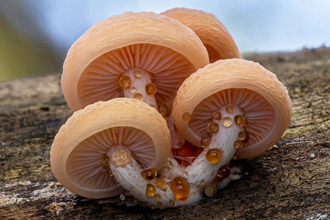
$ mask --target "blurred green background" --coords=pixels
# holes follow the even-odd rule
[[[120,14],[126,11],[152,11],[159,13],[175,7],[183,7],[203,10],[215,14],[227,28],[235,40],[241,52],[262,51],[291,51],[307,47],[317,47],[323,45],[328,46],[330,35],[330,1],[318,0],[269,0],[265,1],[259,0],[209,0],[206,5],[204,0],[124,0],[120,1],[108,0],[0,0],[0,82],[18,79],[25,77],[30,77],[57,73],[61,73],[62,65],[67,51],[72,43],[91,26],[96,22],[116,14]]]

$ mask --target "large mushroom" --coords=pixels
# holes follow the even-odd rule
[[[215,15],[199,10],[183,8],[173,8],[160,14],[176,19],[186,26],[192,29],[196,34],[202,41],[208,52],[210,61],[212,63],[220,59],[241,58],[241,55],[236,44],[234,40],[224,25],[217,19]]]
[[[208,64],[208,57],[207,52],[203,44],[193,31],[175,20],[168,17],[149,12],[134,13],[128,12],[120,15],[116,15],[97,23],[87,31],[73,44],[68,53],[64,63],[61,85],[66,100],[70,108],[75,111],[95,102],[108,100],[118,97],[127,97],[142,100],[158,109],[163,116],[167,118],[172,137],[173,147],[180,147],[185,141],[177,137],[170,114],[173,100],[179,87],[186,78],[192,73]]]
[[[218,169],[228,163],[237,151],[240,158],[251,158],[261,154],[280,139],[290,121],[292,104],[288,94],[287,90],[274,74],[256,63],[239,59],[217,61],[199,70],[188,78],[179,89],[173,105],[173,119],[178,130],[189,142],[204,149],[202,153],[185,170],[188,182],[192,185],[209,184],[215,179]]]
[[[171,151],[170,134],[164,119],[156,110],[145,103],[137,100],[125,98],[117,99],[104,102],[101,101],[90,105],[85,108],[74,113],[61,128],[55,138],[51,148],[51,157],[50,159],[53,172],[58,181],[71,191],[79,195],[89,198],[104,198],[114,196],[119,194],[124,190],[117,182],[125,182],[121,179],[129,176],[131,180],[135,178],[143,179],[141,175],[141,171],[132,172],[131,169],[138,170],[150,168],[158,169],[162,167]],[[132,186],[139,188],[143,181],[141,182],[129,182],[125,189],[131,190]],[[120,174],[117,174],[120,168]],[[145,184],[142,188],[145,190]]]

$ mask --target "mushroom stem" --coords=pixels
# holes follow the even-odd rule
[[[167,124],[170,130],[171,138],[171,142],[172,148],[176,148],[175,149],[182,147],[184,145],[185,141],[184,137],[177,131],[173,122],[173,120],[172,115],[166,120],[167,122]]]
[[[155,186],[155,181],[150,181],[150,182],[143,178],[141,174],[142,170],[137,162],[131,155],[130,151],[126,148],[121,146],[113,147],[107,152],[111,162],[110,167],[116,179],[123,188],[130,191],[130,194],[140,201],[150,206],[154,206],[162,208],[173,206],[173,202],[175,201],[171,188],[167,186],[165,190],[160,189]],[[152,184],[155,189],[154,196],[147,196],[146,193],[148,184]],[[131,158],[128,160],[125,158]]]
[[[128,76],[130,78],[131,84],[130,88],[126,89],[123,89],[124,95],[126,97],[131,98],[135,98],[140,99],[146,103],[152,106],[158,110],[157,102],[155,96],[156,91],[157,89],[155,84],[153,84],[155,86],[154,90],[155,88],[154,94],[148,94],[146,86],[152,84],[152,82],[151,74],[139,68],[133,67],[135,68],[131,68],[123,74],[125,75],[123,76]],[[168,126],[170,130],[172,147],[175,148],[179,148],[184,144],[185,140],[174,127],[172,116],[170,116],[170,117],[166,119]]]
[[[216,176],[217,172],[219,168],[228,163],[232,158],[237,150],[234,144],[238,139],[238,134],[242,131],[243,127],[242,125],[237,125],[234,119],[236,115],[242,115],[243,113],[238,107],[232,106],[235,110],[231,113],[227,112],[225,106],[219,110],[222,115],[222,119],[212,121],[219,126],[219,130],[215,133],[212,134],[211,141],[208,147],[205,147],[203,151],[194,161],[191,165],[187,167],[185,171],[188,173],[188,181],[192,184],[203,186],[204,184],[208,185],[213,181]]]
[[[130,88],[126,89],[123,89],[123,90],[125,97],[129,98],[133,98],[142,99],[141,101],[143,101],[148,104],[151,105],[155,106],[157,110],[157,103],[154,94],[148,94],[146,90],[146,86],[150,83],[152,83],[151,76],[149,73],[139,68],[133,67],[135,68],[131,68],[124,73],[124,76],[128,76],[131,80],[131,84]]]

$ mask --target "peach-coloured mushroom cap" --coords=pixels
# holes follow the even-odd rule
[[[176,19],[183,24],[192,29],[203,42],[209,54],[210,62],[212,63],[220,59],[241,58],[241,55],[236,44],[234,40],[226,28],[213,14],[209,13],[199,10],[183,8],[173,8],[175,9],[168,10],[160,14]]]
[[[164,16],[149,12],[134,13],[132,12],[127,12],[120,15],[116,15],[97,23],[82,35],[72,46],[68,52],[64,65],[62,78],[61,82],[64,95],[67,102],[71,109],[75,111],[97,101],[103,101],[122,96],[120,94],[121,89],[118,84],[119,78],[126,72],[133,68],[138,68],[151,74],[152,82],[157,85],[157,90],[156,99],[159,104],[171,104],[178,88],[184,80],[192,73],[208,64],[208,57],[207,52],[202,42],[193,31],[174,19]]]
[[[167,127],[166,122],[158,112],[147,104],[138,100],[126,98],[119,98],[104,102],[100,101],[74,113],[61,128],[56,136],[51,149],[51,164],[54,175],[63,185],[71,191],[79,195],[89,198],[104,198],[117,195],[121,193],[123,189],[114,183],[114,178],[109,167],[110,158],[107,158],[107,152],[114,146],[122,147],[127,147],[143,169],[149,167],[160,168],[164,164],[171,151],[170,133]]]
[[[200,146],[201,137],[207,133],[207,126],[213,119],[212,114],[221,108],[230,105],[239,107],[242,111],[247,123],[245,129],[249,137],[244,141],[244,147],[239,149],[237,152],[240,158],[249,158],[254,157],[262,153],[278,141],[284,132],[290,120],[292,104],[285,86],[277,79],[276,75],[272,73],[256,63],[239,59],[232,59],[230,60],[223,60],[210,64],[194,73],[182,84],[175,99],[173,106],[173,119],[178,130],[187,140],[197,146]],[[191,120],[187,121],[183,120],[183,114],[187,112],[191,115]]]

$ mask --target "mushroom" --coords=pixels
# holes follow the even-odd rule
[[[118,97],[124,97],[135,98],[145,102],[159,110],[168,121],[174,147],[180,147],[184,141],[175,130],[170,114],[173,100],[179,87],[186,78],[192,73],[208,64],[208,57],[207,52],[203,44],[193,31],[175,20],[168,17],[149,12],[134,13],[127,12],[120,15],[116,15],[97,23],[82,35],[71,47],[64,62],[63,73],[61,81],[62,89],[66,100],[70,108],[75,111],[95,102],[108,100]]]
[[[201,198],[201,194],[196,187],[190,187],[185,178],[177,176],[172,180],[157,177],[157,171],[166,163],[171,151],[170,133],[165,120],[156,110],[145,103],[138,100],[127,98],[116,98],[106,102],[100,101],[90,105],[83,109],[75,112],[61,128],[56,136],[51,149],[51,164],[54,175],[63,185],[71,191],[82,196],[93,199],[104,198],[118,195],[125,189],[124,194],[131,195],[143,206],[149,205],[153,208],[173,207],[186,201],[195,202]]]
[[[67,188],[72,192],[87,198],[93,199],[110,197],[120,194],[124,189],[118,184],[124,182],[124,188],[130,190],[134,187],[145,192],[145,185],[141,189],[143,181],[140,170],[148,168],[158,169],[162,167],[171,151],[170,134],[165,121],[162,117],[156,110],[145,103],[138,100],[125,98],[118,98],[105,102],[101,101],[90,105],[83,109],[75,112],[60,129],[54,140],[51,149],[51,156],[50,158],[52,170],[56,178]],[[127,182],[120,179],[129,177],[132,180],[140,180]],[[157,193],[164,194],[169,194],[169,192],[157,189]]]
[[[234,40],[226,28],[213,14],[205,12],[200,10],[181,8],[173,8],[175,9],[168,10],[160,14],[176,19],[186,26],[192,29],[196,34],[202,41],[208,52],[210,61],[212,63],[220,59],[242,58],[237,46]]]
[[[290,121],[292,104],[287,90],[275,75],[258,64],[253,62],[240,59],[218,61],[203,68],[192,74],[181,86],[174,101],[173,108],[173,118],[178,131],[191,143],[199,147],[204,148],[202,153],[185,170],[188,182],[192,185],[210,184],[215,179],[218,169],[229,162],[236,152],[240,158],[251,158],[261,154],[276,143],[281,137]]]

